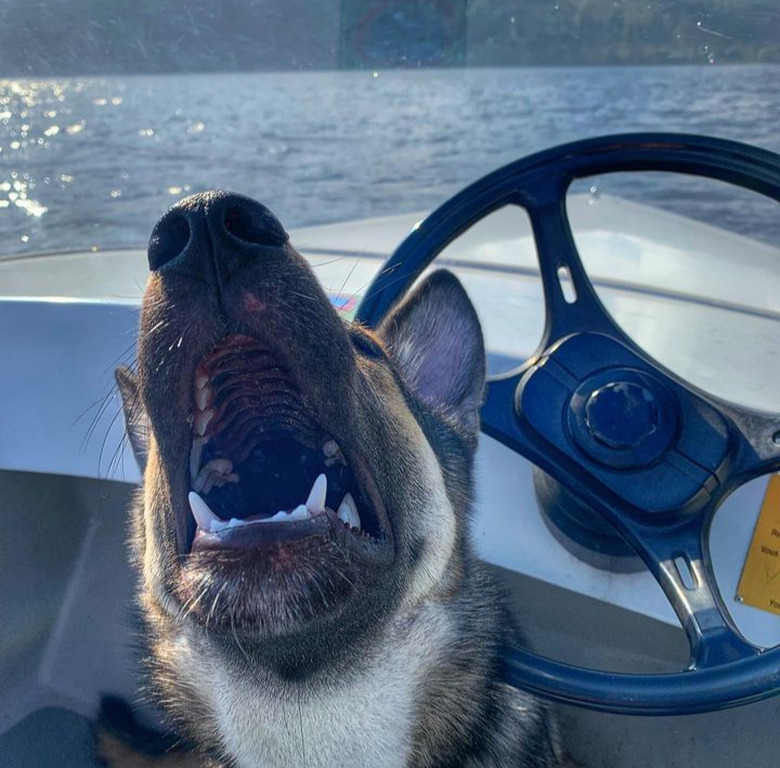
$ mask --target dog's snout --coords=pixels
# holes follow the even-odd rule
[[[267,207],[249,198],[229,192],[207,192],[183,199],[161,217],[153,230],[148,249],[149,268],[154,271],[177,260],[182,261],[182,269],[188,272],[199,271],[213,274],[215,265],[217,274],[231,274],[239,262],[259,255],[258,247],[279,247],[285,244],[289,237],[279,221]],[[213,262],[207,269],[206,262]]]

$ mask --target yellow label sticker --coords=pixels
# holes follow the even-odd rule
[[[780,615],[780,475],[773,475],[769,481],[766,493],[755,527],[751,544],[748,551],[737,591],[737,599],[751,606]]]

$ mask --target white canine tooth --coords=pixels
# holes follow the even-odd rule
[[[204,436],[210,420],[215,416],[215,412],[212,408],[204,411],[199,412],[195,419],[194,425],[196,433],[200,436]]]
[[[214,514],[206,502],[195,492],[190,492],[188,498],[191,510],[194,517],[199,528],[206,532],[210,532],[219,527],[222,521],[219,517]]]
[[[195,385],[197,389],[203,389],[209,381],[209,376],[206,374],[198,374],[195,378]]]
[[[195,396],[196,405],[200,411],[204,411],[208,404],[212,394],[210,388],[203,388],[201,389],[196,389]]]
[[[289,518],[293,521],[308,519],[312,516],[309,510],[306,505],[301,504],[289,513]]]
[[[305,505],[312,514],[318,514],[324,511],[327,491],[327,479],[324,473],[318,476],[314,482]]]
[[[349,492],[344,497],[340,505],[337,513],[339,518],[348,525],[359,530],[361,529],[361,524],[355,501]]]

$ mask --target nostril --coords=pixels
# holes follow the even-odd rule
[[[282,246],[287,240],[287,233],[273,222],[267,220],[268,216],[257,216],[251,211],[240,205],[230,205],[224,210],[223,222],[225,230],[235,238],[247,243],[266,246]]]
[[[148,254],[149,267],[153,271],[158,269],[178,256],[185,250],[190,240],[191,232],[189,222],[181,213],[174,213],[164,218],[157,226],[154,231],[149,245]]]

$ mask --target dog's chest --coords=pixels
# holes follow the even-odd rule
[[[334,768],[355,768],[369,766],[377,768],[399,768],[406,765],[411,744],[414,715],[414,683],[411,675],[403,680],[374,677],[319,696],[290,696],[280,699],[261,694],[253,687],[232,685],[223,689],[214,701],[220,734],[227,750],[240,768]]]
[[[359,674],[312,690],[287,689],[286,694],[274,693],[247,674],[237,675],[221,665],[213,666],[208,697],[223,746],[239,768],[402,768],[408,764],[426,678],[437,661],[438,653],[448,635],[449,621],[440,608],[428,605],[412,622],[389,627],[382,653]]]

